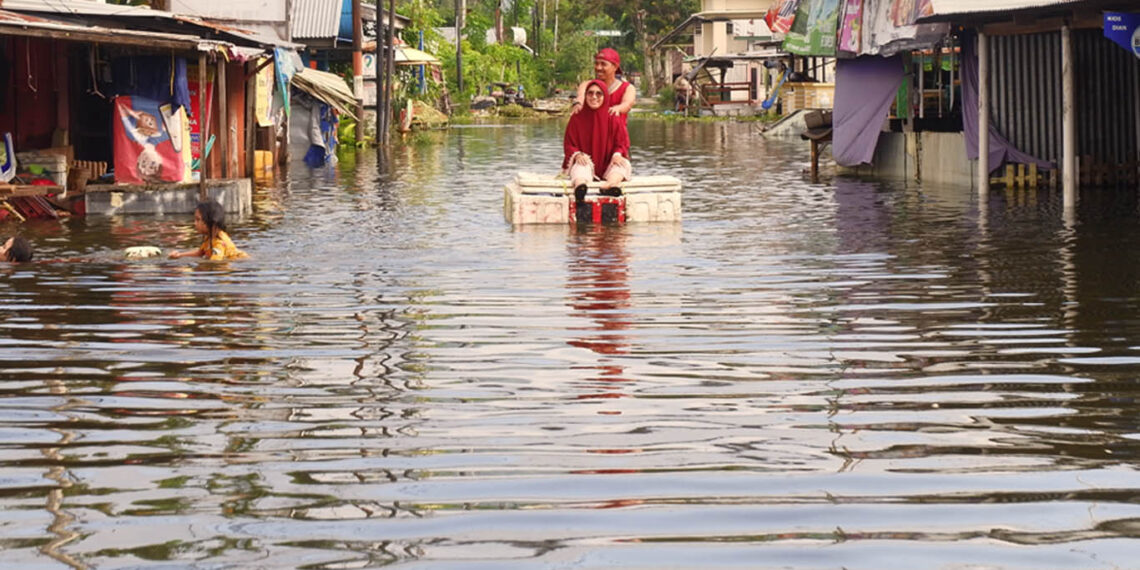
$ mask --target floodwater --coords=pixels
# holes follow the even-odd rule
[[[122,259],[118,252],[132,245],[194,247],[190,216],[106,218],[25,224],[41,262],[0,268],[0,545],[6,566],[49,568],[189,567],[628,568],[1128,568],[1140,547],[1140,208],[1134,192],[1085,191],[1075,219],[1063,217],[1057,192],[993,192],[982,204],[966,189],[828,179],[816,186],[805,181],[806,143],[764,141],[752,124],[642,121],[631,121],[637,172],[675,175],[685,182],[684,222],[616,227],[513,227],[503,220],[501,185],[517,170],[556,170],[562,148],[559,122],[462,126],[395,149],[383,170],[370,153],[331,172],[294,169],[283,183],[258,191],[253,215],[231,221],[232,236],[253,258],[232,264]]]

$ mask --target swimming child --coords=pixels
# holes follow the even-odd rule
[[[26,238],[18,236],[8,237],[0,248],[0,260],[11,262],[24,262],[31,261],[33,254],[32,248],[30,243]]]
[[[247,254],[237,248],[233,243],[225,230],[225,213],[220,203],[211,200],[198,203],[194,213],[195,230],[199,233],[205,235],[206,239],[198,249],[171,252],[169,257],[173,259],[184,257],[200,257],[215,261],[248,258]]]

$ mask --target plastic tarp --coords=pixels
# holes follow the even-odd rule
[[[884,121],[903,79],[905,68],[901,56],[886,58],[875,56],[836,61],[836,84],[833,114],[833,157],[837,164],[850,167],[871,162]]]
[[[978,104],[979,95],[978,86],[978,76],[977,39],[975,35],[962,36],[961,59],[962,105],[963,128],[967,150],[967,158],[975,160],[979,157],[978,132],[979,127]],[[988,137],[989,150],[988,165],[991,172],[1007,161],[1022,164],[1034,164],[1043,169],[1051,169],[1055,167],[1052,163],[1036,158],[1018,150],[996,130],[991,122]]]
[[[189,107],[190,103],[187,74],[187,62],[185,58],[166,56],[129,56],[114,58],[111,65],[114,95],[125,95],[138,96],[164,103],[173,103],[175,107]]]

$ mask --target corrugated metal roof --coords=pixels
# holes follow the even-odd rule
[[[91,0],[2,0],[3,9],[11,11],[50,13],[69,15],[88,15],[132,17],[136,16],[149,17],[161,17],[165,12],[153,10],[148,7],[138,7],[122,5],[108,4]]]
[[[291,27],[293,39],[297,40],[317,38],[335,38],[339,31],[342,6],[342,0],[294,0]]]
[[[122,29],[113,29],[95,26],[62,22],[0,9],[0,34],[6,34],[39,37],[48,37],[78,41],[96,41],[111,44],[152,45],[161,48],[192,49],[204,50],[231,45],[190,35]]]
[[[37,14],[49,19],[54,16],[67,17],[88,17],[96,21],[102,18],[103,23],[110,23],[113,18],[145,18],[160,22],[183,23],[227,36],[240,42],[258,44],[262,46],[278,46],[293,49],[301,46],[268,35],[211,22],[198,18],[183,16],[164,11],[141,7],[108,4],[91,0],[0,0],[0,7],[8,11]],[[70,25],[76,22],[64,22]],[[187,34],[176,34],[191,37]],[[178,31],[192,31],[182,29]]]
[[[944,20],[949,16],[960,16],[988,14],[1002,12],[1012,12],[1060,6],[1068,4],[1079,4],[1085,0],[932,0],[933,14],[919,19],[924,20],[939,19]]]

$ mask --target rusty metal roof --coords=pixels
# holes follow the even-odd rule
[[[0,9],[0,34],[51,38],[63,40],[100,42],[110,44],[144,45],[162,49],[209,50],[221,47],[233,47],[228,43],[205,39],[192,35],[112,28],[65,22]]]
[[[201,19],[143,7],[107,4],[90,0],[0,0],[0,6],[3,10],[37,15],[64,24],[101,24],[108,29],[120,29],[113,23],[118,19],[146,20],[155,24],[151,32],[192,36],[195,30],[186,27],[196,28],[207,34],[213,33],[224,36],[218,40],[231,41],[245,45],[274,46],[295,48],[299,45],[252,31]]]

